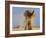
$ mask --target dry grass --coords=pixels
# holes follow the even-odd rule
[[[13,31],[19,31],[22,30],[20,31],[25,30],[25,26],[15,26],[17,27],[13,27]],[[40,29],[40,26],[33,26],[32,24],[32,30],[36,30]],[[27,26],[26,25],[26,27],[27,27]],[[27,30],[28,30],[28,29],[27,28]]]

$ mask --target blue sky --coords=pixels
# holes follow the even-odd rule
[[[23,25],[24,20],[23,17],[24,19],[24,14],[25,10],[34,10],[35,14],[35,20],[34,21],[36,25],[40,25],[40,9],[38,8],[32,8],[20,7],[13,7],[12,10],[12,22],[13,26],[18,25]],[[23,19],[23,20],[22,21],[22,19]]]

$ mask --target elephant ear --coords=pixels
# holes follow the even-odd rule
[[[27,9],[24,14],[24,16],[28,16],[29,12]]]

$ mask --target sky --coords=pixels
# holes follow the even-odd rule
[[[34,8],[22,7],[13,7],[12,10],[12,23],[13,27],[17,25],[23,25],[24,23],[24,12],[27,10],[34,10],[35,16],[35,20],[34,21],[36,25],[40,25],[40,8]]]

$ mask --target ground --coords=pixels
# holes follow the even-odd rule
[[[13,27],[13,31],[16,31],[25,30],[25,26],[15,26],[17,27]],[[34,25],[33,27],[32,25],[32,30],[39,30],[40,28],[40,26],[38,26]]]

